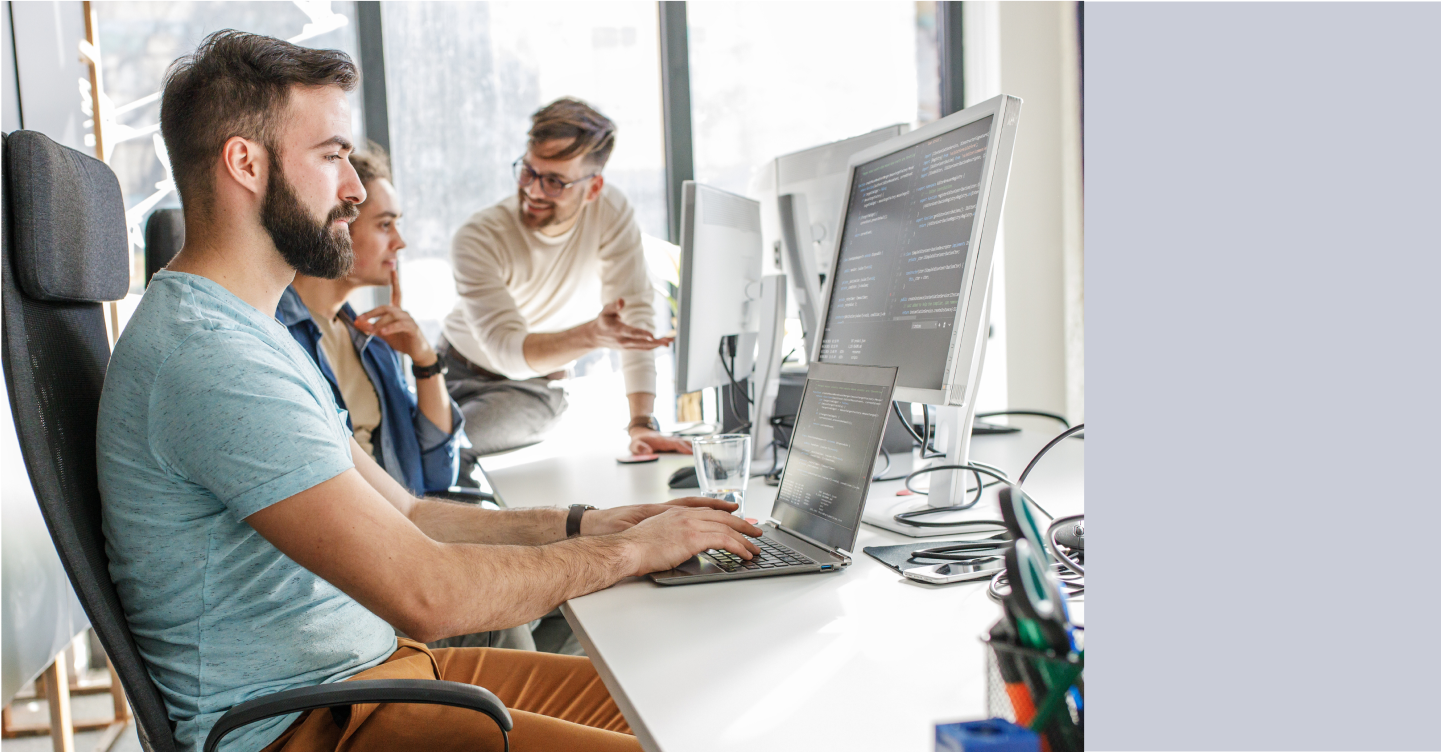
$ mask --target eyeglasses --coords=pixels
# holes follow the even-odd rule
[[[512,164],[515,178],[521,188],[527,187],[538,178],[543,193],[550,198],[558,198],[567,188],[584,181],[596,177],[600,173],[594,173],[569,182],[564,182],[557,176],[550,174],[542,175],[526,164],[523,157],[518,159]]]

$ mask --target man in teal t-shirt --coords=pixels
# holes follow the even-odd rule
[[[587,658],[479,649],[426,650],[420,643],[395,638],[394,626],[419,641],[505,628],[537,619],[565,600],[608,586],[623,577],[671,568],[706,548],[725,548],[748,558],[761,531],[727,513],[734,506],[706,498],[588,511],[580,507],[498,511],[413,497],[354,444],[323,377],[271,312],[297,272],[331,279],[347,273],[351,263],[349,226],[366,194],[347,158],[353,141],[347,97],[359,78],[347,55],[226,30],[212,35],[166,75],[160,125],[186,215],[186,247],[153,281],[114,350],[101,399],[97,443],[103,522],[111,573],[138,647],[167,705],[181,749],[199,749],[216,720],[235,704],[278,691],[376,674],[488,684],[512,710],[516,748],[639,749]],[[246,726],[225,739],[224,749],[299,752],[335,748],[343,733],[349,749],[483,749],[500,744],[497,730],[481,715],[454,707],[398,705],[357,706],[342,730],[329,713],[284,716]]]

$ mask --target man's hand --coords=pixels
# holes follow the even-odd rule
[[[589,510],[582,516],[581,533],[588,536],[613,534],[624,531],[647,519],[676,508],[713,509],[729,513],[738,510],[738,504],[717,499],[701,497],[683,497],[663,503],[630,505],[605,509]],[[756,529],[751,535],[760,535],[760,530]]]
[[[665,507],[665,511],[643,520],[616,536],[629,544],[631,574],[637,576],[672,569],[699,553],[709,549],[723,549],[748,560],[760,553],[758,548],[741,534],[760,536],[761,530],[739,518],[717,509],[689,508],[672,505],[653,505]],[[695,501],[690,498],[678,501]]]
[[[624,299],[619,299],[603,307],[598,317],[587,324],[592,347],[617,349],[650,350],[668,345],[673,341],[673,337],[656,337],[646,330],[624,324],[620,317],[620,312],[624,306]]]
[[[686,438],[668,436],[644,426],[637,426],[629,430],[630,441],[629,446],[630,453],[634,455],[640,455],[664,452],[673,452],[692,455],[693,451],[690,442]]]
[[[391,304],[377,307],[356,317],[355,326],[361,332],[379,337],[394,349],[409,356],[417,366],[426,367],[436,362],[438,356],[410,314],[402,309],[398,270],[391,270]]]

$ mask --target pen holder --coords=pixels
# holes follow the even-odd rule
[[[1083,658],[1078,656],[1062,656],[983,638],[988,647],[987,674],[987,712],[990,717],[1004,718],[1031,729],[1041,735],[1049,752],[1082,752],[1084,743]]]

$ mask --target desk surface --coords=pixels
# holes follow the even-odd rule
[[[673,752],[732,749],[881,749],[920,752],[934,749],[934,722],[986,717],[985,652],[979,638],[1000,615],[999,607],[987,598],[984,583],[931,586],[908,580],[861,552],[862,547],[915,540],[862,525],[852,566],[842,572],[663,587],[637,577],[567,603],[562,609],[646,749]],[[563,440],[548,450],[542,446],[485,461],[489,477],[510,506],[565,505],[584,502],[606,507],[686,495],[665,485],[668,475],[691,459],[671,456],[651,464],[622,466],[614,461],[624,446]],[[1055,516],[1082,512],[1084,441],[1071,439],[1050,452],[1028,480],[1027,490]],[[1014,478],[1050,436],[1024,431],[1013,435],[975,437],[972,458],[1003,468]],[[756,477],[747,489],[747,516],[766,518],[777,490]],[[999,519],[994,490],[966,518]],[[873,483],[872,494],[894,495],[901,482]],[[1083,620],[1079,602],[1072,615]]]

